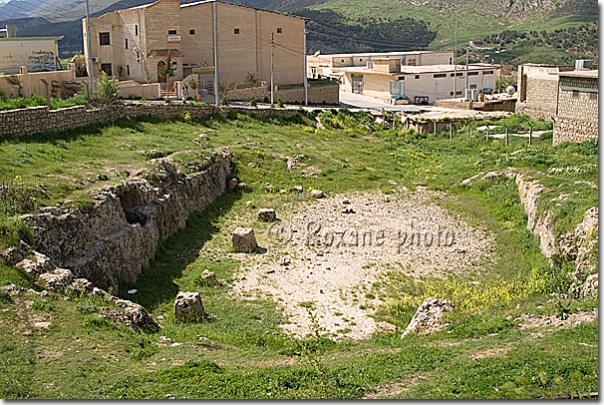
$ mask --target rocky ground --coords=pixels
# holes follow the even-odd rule
[[[251,292],[257,291],[267,294],[282,305],[286,314],[290,316],[291,323],[282,328],[300,337],[312,331],[311,323],[305,303],[313,302],[319,325],[327,331],[356,339],[368,338],[376,330],[376,323],[370,316],[372,312],[350,297],[351,290],[362,285],[370,286],[380,273],[390,270],[399,271],[416,278],[426,275],[441,277],[451,273],[462,274],[481,270],[479,265],[489,258],[491,239],[482,230],[474,228],[460,218],[453,217],[442,207],[435,203],[434,199],[451,197],[419,188],[415,193],[404,189],[388,196],[381,194],[356,194],[332,196],[276,212],[281,222],[275,222],[268,230],[267,238],[270,242],[266,253],[259,255],[242,255],[249,270],[233,289],[240,296],[249,296]]]

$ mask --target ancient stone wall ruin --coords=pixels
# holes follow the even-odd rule
[[[96,286],[103,288],[113,287],[116,292],[119,282],[135,282],[141,271],[155,255],[159,243],[186,225],[187,218],[195,211],[202,211],[224,192],[232,156],[226,149],[214,153],[187,176],[177,171],[168,158],[161,159],[158,164],[161,184],[157,186],[142,178],[133,179],[122,184],[104,189],[94,196],[94,202],[90,212],[84,213],[77,209],[64,209],[58,206],[40,209],[41,213],[22,217],[36,235],[36,250],[51,258],[59,267],[70,269],[76,276],[88,279]]]

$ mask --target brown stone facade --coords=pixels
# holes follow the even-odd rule
[[[6,111],[0,111],[0,138],[15,137],[45,132],[58,132],[83,127],[97,123],[110,122],[126,116],[134,117],[149,116],[165,119],[179,117],[188,112],[192,118],[200,118],[214,114],[219,114],[226,117],[232,111],[247,113],[257,117],[279,116],[288,118],[294,116],[298,113],[296,110],[227,108],[210,106],[203,106],[184,104],[137,104],[131,105],[114,106],[101,109],[88,110],[85,106],[80,106],[56,110],[49,110],[47,106]]]
[[[339,105],[339,84],[335,84],[314,87],[310,87],[308,91],[308,100],[310,104],[320,104]],[[240,89],[228,92],[228,99],[234,101],[248,101],[253,99],[261,101],[266,97],[270,99],[270,88],[259,87],[258,88]],[[282,89],[277,88],[273,96],[275,104],[279,99],[285,103],[294,103],[303,104],[305,97],[303,86],[298,88]]]

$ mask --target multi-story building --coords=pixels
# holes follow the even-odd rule
[[[275,85],[298,84],[304,82],[304,31],[306,19],[293,16],[215,0],[200,1],[195,3],[180,4],[180,0],[159,0],[154,3],[132,8],[110,12],[99,17],[90,19],[90,34],[87,30],[86,18],[83,20],[85,53],[92,55],[94,72],[101,70],[122,80],[132,80],[142,83],[165,82],[159,73],[169,54],[175,71],[172,80],[181,80],[192,74],[200,74],[202,88],[211,88],[215,63],[214,42],[217,37],[218,76],[221,82],[243,83],[249,75],[254,75],[261,81],[269,83],[272,71]],[[91,41],[91,50],[87,45],[88,34]]]

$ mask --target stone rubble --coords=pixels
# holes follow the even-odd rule
[[[442,317],[446,312],[450,312],[454,310],[454,305],[449,301],[441,299],[431,298],[427,298],[420,306],[413,317],[410,323],[402,335],[403,338],[411,333],[417,334],[421,336],[428,335],[434,332],[444,329],[444,325],[442,323]]]

